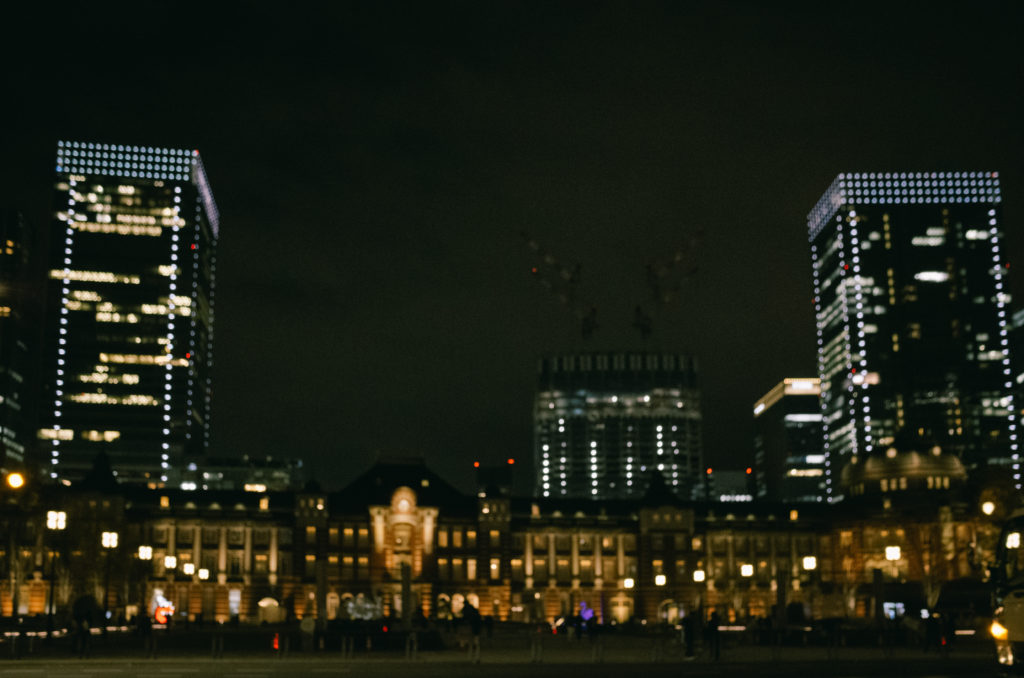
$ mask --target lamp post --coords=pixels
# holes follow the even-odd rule
[[[140,610],[140,614],[147,616],[151,613],[148,611],[147,597],[148,580],[150,574],[149,565],[152,560],[153,554],[152,546],[148,545],[140,545],[137,554],[138,560],[145,565],[141,568],[142,574]]]
[[[108,532],[104,531],[101,536],[101,545],[107,551],[105,573],[103,616],[104,630],[106,629],[109,613],[109,589],[111,552],[117,548],[119,536],[117,532]]]
[[[50,572],[49,599],[47,609],[47,631],[46,636],[47,640],[51,639],[53,628],[54,602],[55,578],[55,570],[56,552],[51,550],[50,559]],[[66,526],[66,512],[62,511],[48,511],[46,525],[47,530],[52,531],[63,531]]]
[[[885,546],[885,556],[886,560],[892,563],[893,571],[893,576],[898,579],[898,567],[897,563],[901,558],[901,547],[896,545]]]
[[[23,473],[13,470],[4,477],[2,500],[5,508],[5,527],[8,534],[8,574],[10,578],[12,605],[12,616],[18,618],[20,605],[19,596],[21,585],[21,567],[20,548],[21,504],[23,497],[19,496],[25,491],[26,479]],[[10,511],[6,510],[9,505]]]
[[[704,569],[698,568],[693,570],[692,575],[693,582],[699,585],[697,589],[697,611],[700,615],[700,624],[704,624],[704,607],[705,601],[704,590],[706,586],[705,582],[706,578],[706,573]]]

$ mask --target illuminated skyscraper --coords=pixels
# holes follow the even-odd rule
[[[178,485],[183,465],[200,460],[209,444],[215,256],[219,217],[198,151],[60,141],[56,161],[56,211],[51,234],[48,298],[46,388],[41,436],[47,444],[46,460],[52,477],[73,480],[82,476],[100,450],[105,451],[119,480],[159,485]]]
[[[28,297],[27,293],[28,263],[27,231],[22,215],[14,210],[0,211],[0,472],[23,467],[30,432],[26,430],[28,404],[25,392],[31,387],[31,376],[28,369],[30,335],[28,317]]]
[[[536,493],[544,497],[570,497],[598,499],[643,497],[652,473],[661,473],[667,486],[688,498],[702,467],[702,419],[696,367],[691,357],[674,354],[606,352],[549,357],[542,360],[534,412]]]
[[[1008,338],[1008,264],[1002,255],[1001,196],[998,175],[993,172],[839,174],[808,216],[814,278],[819,374],[821,381],[827,490],[831,499],[839,499],[838,474],[851,456],[889,448],[898,434],[903,441],[915,439],[956,455],[969,470],[985,465],[1005,465],[1021,487]]]
[[[753,410],[755,431],[755,474],[757,498],[775,501],[823,501],[825,494],[825,457],[823,453],[822,418],[820,403],[820,384],[818,379],[786,378],[756,402]]]

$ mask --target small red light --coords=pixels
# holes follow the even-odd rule
[[[196,250],[197,248],[197,246],[194,242],[193,244],[192,242],[191,247],[192,250]]]
[[[851,368],[851,372],[852,374],[856,374],[857,370],[856,368]]]
[[[513,465],[515,462],[515,460],[513,458],[510,458],[506,460],[509,465]]]
[[[480,462],[475,460],[473,464],[474,468],[479,468],[480,464]]]
[[[388,632],[388,627],[389,626],[385,625],[383,627],[383,632],[386,633]]]
[[[536,274],[538,271],[537,267],[532,267],[530,272]]]
[[[750,475],[751,473],[752,475],[752,469],[751,467],[747,467],[746,470],[746,474]]]
[[[275,650],[279,650],[279,634],[275,632],[273,639],[273,649]]]
[[[1010,264],[1008,261],[1005,265],[1005,268],[1009,269],[1010,268]]]
[[[849,269],[849,265],[848,264],[844,264],[844,270],[848,270]]]
[[[191,352],[186,352],[185,357],[187,358],[185,359],[190,359],[192,355]]]
[[[706,473],[707,475],[711,475],[713,470],[712,471],[712,467],[707,467],[706,469]]]

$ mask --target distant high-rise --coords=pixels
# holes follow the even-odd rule
[[[536,492],[539,496],[603,499],[643,496],[652,473],[661,473],[667,485],[688,499],[695,480],[699,477],[702,461],[702,419],[696,367],[692,358],[676,354],[593,352],[544,358],[540,364],[539,384],[534,411]]]
[[[31,388],[29,364],[29,338],[27,311],[28,251],[27,242],[28,232],[22,215],[14,210],[0,211],[0,472],[6,472],[13,468],[21,468],[24,464],[29,435],[27,428],[27,390]]]
[[[198,151],[137,146],[59,142],[56,163],[56,211],[50,235],[47,340],[43,421],[39,434],[48,448],[43,461],[52,477],[73,480],[82,476],[100,451],[105,451],[119,480],[160,486],[180,484],[182,466],[199,461],[209,444],[215,256],[219,217]]]
[[[984,465],[1006,465],[1020,488],[1020,473],[1009,354],[1007,263],[1001,251],[1002,238],[999,178],[995,172],[839,174],[808,216],[813,268],[826,461],[826,484],[830,499],[841,498],[837,475],[852,456],[888,448],[896,439],[916,439],[957,455],[969,470]]]
[[[818,378],[786,378],[756,402],[753,410],[755,431],[755,473],[757,498],[775,501],[822,501],[825,496],[825,456],[823,452],[822,417],[820,402],[820,383]]]

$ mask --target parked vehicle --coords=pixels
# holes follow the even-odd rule
[[[995,642],[999,664],[1016,673],[1024,673],[1024,510],[1018,510],[1011,515],[1001,532],[996,552],[996,559],[991,568],[991,582],[993,586],[994,617],[989,630]]]

